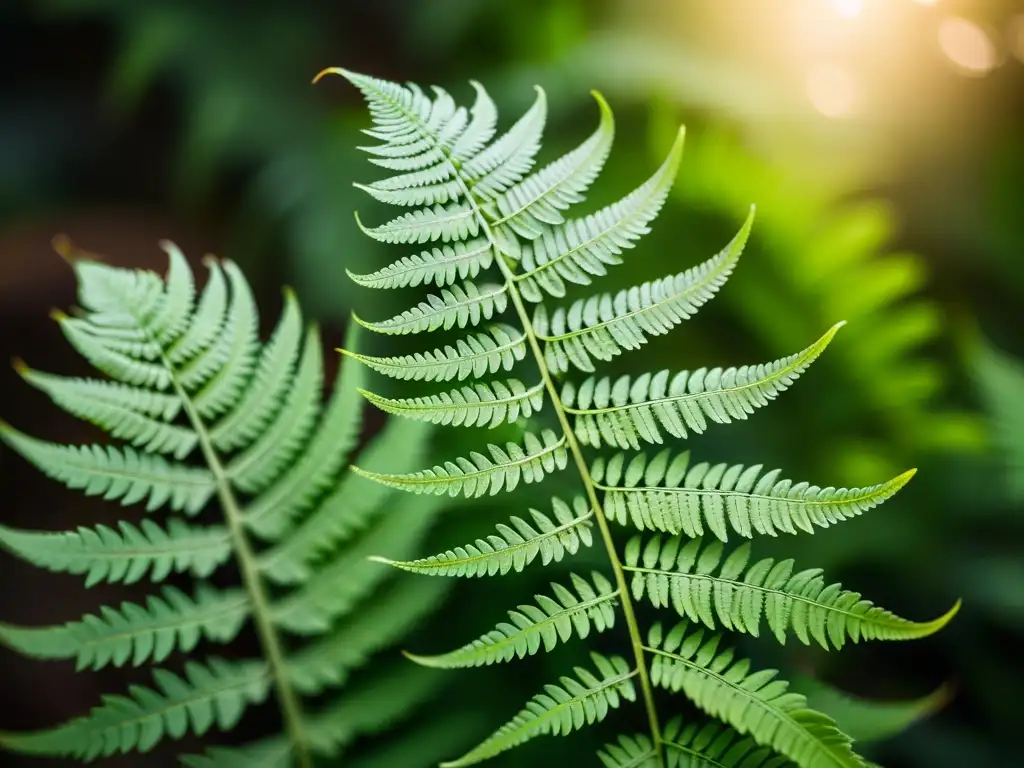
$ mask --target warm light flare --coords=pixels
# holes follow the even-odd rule
[[[982,75],[993,69],[998,64],[998,52],[992,39],[980,26],[966,19],[958,17],[951,17],[943,20],[939,28],[938,39],[940,48],[949,61],[966,74]]]
[[[862,12],[863,8],[863,0],[834,0],[837,11],[842,15],[848,18],[854,18]]]
[[[855,112],[859,97],[857,84],[850,72],[839,66],[832,64],[820,64],[813,67],[808,74],[806,82],[806,93],[813,107],[819,112],[827,117],[834,118],[848,117]]]

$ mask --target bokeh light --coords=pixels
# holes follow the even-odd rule
[[[814,65],[808,73],[806,83],[806,93],[811,103],[816,110],[827,117],[834,118],[847,117],[855,113],[859,97],[857,84],[851,73],[843,67],[831,63]]]
[[[848,18],[853,18],[859,15],[863,9],[863,0],[834,0],[837,11],[842,15]]]
[[[958,17],[950,17],[941,22],[938,33],[939,46],[945,56],[957,69],[966,74],[982,75],[987,73],[998,65],[998,51],[991,37],[978,25],[964,18]]]

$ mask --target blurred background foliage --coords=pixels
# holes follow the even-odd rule
[[[173,238],[196,262],[208,250],[241,263],[271,316],[281,283],[294,285],[305,307],[338,342],[351,309],[372,320],[397,312],[409,296],[357,289],[344,272],[369,272],[396,257],[357,231],[351,212],[375,222],[386,212],[352,187],[375,173],[355,147],[366,121],[358,98],[337,79],[310,87],[312,74],[334,64],[392,79],[440,84],[466,100],[471,77],[487,85],[508,122],[528,105],[536,82],[548,91],[551,112],[542,162],[569,149],[590,132],[598,114],[588,90],[600,89],[617,113],[617,143],[588,209],[623,195],[655,169],[680,121],[688,128],[680,179],[651,236],[600,284],[610,290],[693,265],[723,247],[753,202],[759,208],[753,238],[738,271],[720,297],[680,330],[614,362],[609,373],[771,360],[802,348],[838,319],[850,321],[826,355],[792,391],[747,422],[711,431],[691,446],[700,459],[778,465],[787,476],[824,485],[872,485],[914,466],[920,470],[909,487],[883,508],[831,531],[758,543],[759,554],[793,556],[909,618],[931,619],[962,594],[967,604],[946,633],[909,646],[858,646],[827,658],[802,647],[758,643],[743,649],[793,674],[814,674],[857,696],[910,701],[940,711],[871,753],[886,767],[1005,766],[1016,764],[1015,715],[1024,667],[1017,650],[1024,636],[1024,339],[1020,333],[1024,295],[1024,11],[1017,0],[524,0],[485,3],[478,0],[254,0],[245,4],[207,0],[10,0],[0,5],[0,292],[4,351],[51,369],[73,370],[77,365],[45,319],[47,306],[71,303],[73,282],[47,244],[58,231],[121,265],[161,266],[158,238]],[[576,649],[569,648],[524,665],[455,674],[444,695],[480,718],[433,726],[414,714],[409,724],[427,740],[397,757],[381,752],[398,742],[369,742],[358,750],[368,766],[405,765],[458,750],[568,668]],[[417,650],[436,651],[476,637],[556,575],[545,573],[459,585],[447,606],[411,641]],[[59,666],[17,665],[3,654],[3,696],[21,702],[18,726],[39,726],[66,717],[124,681],[119,671],[83,678]],[[110,512],[55,489],[2,455],[5,524],[64,529]],[[100,602],[61,579],[44,577],[4,559],[3,616],[27,624],[71,618]],[[447,546],[472,539],[530,504],[543,509],[556,486],[453,507],[433,542]],[[54,420],[53,411],[6,373],[2,376],[4,409],[53,439],[85,439],[82,426]],[[500,765],[544,757],[544,765],[589,752],[588,735],[536,742]],[[438,435],[438,457],[458,455],[475,436],[448,430]],[[365,339],[370,352],[399,351],[395,339]]]

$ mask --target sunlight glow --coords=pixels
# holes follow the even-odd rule
[[[820,64],[813,67],[808,74],[806,82],[806,93],[813,107],[826,117],[837,118],[847,117],[854,113],[858,100],[858,91],[857,84],[852,75],[845,69],[833,64]]]
[[[863,0],[834,0],[837,11],[842,15],[848,18],[854,18],[862,12],[863,8]]]
[[[982,28],[967,19],[956,17],[951,17],[942,21],[938,34],[939,45],[944,55],[961,71],[968,74],[982,75],[993,69],[998,64],[998,54],[994,42]]]
[[[938,0],[913,0],[920,5],[933,6],[937,4]]]

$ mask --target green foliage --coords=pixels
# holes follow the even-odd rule
[[[5,443],[44,473],[83,493],[167,516],[60,532],[0,529],[0,546],[43,569],[85,576],[87,587],[102,582],[162,582],[175,573],[187,573],[196,583],[190,592],[166,584],[140,605],[126,602],[51,628],[0,624],[0,642],[36,659],[74,659],[78,669],[179,663],[185,653],[191,657],[180,672],[155,667],[150,685],[132,685],[126,695],[108,696],[90,713],[53,728],[31,733],[0,733],[0,746],[28,754],[89,760],[120,752],[148,752],[162,740],[233,729],[249,708],[277,694],[284,732],[251,745],[182,758],[191,766],[312,766],[316,760],[336,761],[357,737],[396,722],[433,693],[437,676],[391,670],[374,656],[391,646],[446,598],[448,581],[398,581],[366,557],[382,550],[404,560],[413,556],[440,507],[434,498],[395,503],[389,490],[344,471],[362,430],[361,365],[345,365],[326,403],[321,403],[324,380],[320,335],[315,325],[304,323],[294,296],[286,290],[281,318],[267,343],[259,343],[257,309],[245,277],[233,263],[206,260],[209,276],[198,298],[192,270],[174,245],[163,243],[171,261],[167,275],[116,268],[86,258],[60,243],[78,278],[80,312],[54,315],[74,348],[111,379],[71,378],[33,370],[19,361],[18,372],[60,406],[124,442],[71,447],[42,441],[3,423],[0,434]],[[427,426],[396,419],[361,454],[371,466],[385,455],[414,467],[424,460]],[[232,642],[251,623],[261,639],[263,658],[226,660],[207,651]],[[207,582],[233,555],[241,576],[240,587],[219,587]],[[216,499],[222,522],[200,524],[182,519],[206,514]],[[358,341],[354,325],[347,345]]]
[[[523,444],[496,445],[424,471],[398,474],[356,470],[384,485],[418,494],[495,495],[570,467],[582,491],[572,505],[555,500],[555,519],[531,509],[534,525],[518,517],[489,537],[429,558],[388,562],[412,573],[468,577],[495,576],[565,560],[598,529],[612,575],[588,580],[570,574],[573,590],[564,585],[509,613],[510,621],[449,654],[410,657],[426,666],[463,667],[509,662],[619,628],[628,636],[629,658],[593,656],[599,676],[580,668],[534,698],[518,716],[450,766],[474,765],[541,734],[561,735],[600,721],[623,700],[642,703],[651,732],[623,738],[600,754],[608,766],[759,765],[866,766],[846,734],[769,671],[758,671],[721,646],[722,635],[684,623],[664,636],[658,624],[644,634],[637,613],[641,597],[707,624],[757,634],[762,615],[780,640],[790,628],[801,640],[839,647],[847,639],[905,639],[933,634],[957,611],[925,624],[910,623],[824,581],[816,570],[793,574],[791,561],[760,560],[748,568],[748,543],[722,560],[722,542],[655,537],[646,547],[631,542],[621,556],[607,520],[646,529],[697,535],[705,523],[724,541],[730,528],[745,537],[835,525],[886,500],[908,481],[911,473],[869,488],[848,490],[778,482],[776,473],[699,464],[688,470],[688,456],[625,454],[588,460],[583,449],[609,446],[630,450],[702,433],[710,426],[747,418],[790,386],[826,348],[840,325],[803,351],[763,365],[598,379],[595,367],[679,326],[722,287],[736,264],[751,229],[753,212],[731,243],[704,265],[612,294],[589,294],[564,306],[544,307],[545,297],[560,299],[624,262],[624,251],[647,231],[671,189],[682,151],[682,130],[656,175],[627,196],[593,214],[568,219],[568,205],[580,202],[604,163],[613,130],[611,112],[601,97],[599,129],[575,150],[531,174],[543,124],[545,96],[539,87],[534,105],[504,133],[498,135],[496,109],[484,89],[474,81],[475,103],[468,111],[441,88],[425,91],[341,69],[333,69],[362,91],[373,119],[371,161],[398,173],[366,187],[380,201],[417,208],[365,233],[388,243],[446,245],[401,259],[362,284],[388,290],[402,271],[471,254],[464,274],[446,265],[428,273],[442,287],[411,309],[381,323],[359,322],[379,334],[416,333],[475,326],[504,313],[503,339],[525,341],[531,364],[519,392],[537,393],[528,414],[518,407],[494,405],[498,385],[481,380],[447,393],[397,400],[366,393],[381,408],[420,421],[487,426],[516,422],[525,430]],[[414,380],[468,380],[524,367],[527,356],[509,359],[466,343],[405,359],[428,366],[431,375],[398,376],[396,361],[364,360],[383,374]],[[729,726],[660,725],[655,687],[681,693],[698,708]],[[430,284],[421,273],[401,285]]]

